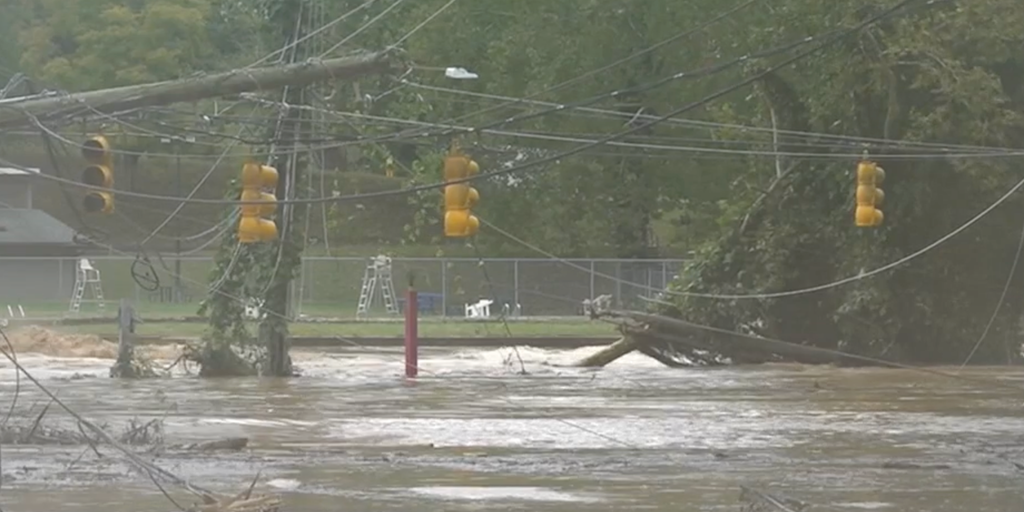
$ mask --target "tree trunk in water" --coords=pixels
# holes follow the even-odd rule
[[[234,352],[229,345],[218,343],[206,343],[203,347],[200,358],[201,369],[199,373],[199,377],[227,377],[252,376],[256,374],[254,368]]]
[[[603,367],[632,352],[639,347],[639,341],[633,336],[625,335],[617,341],[594,354],[585,358],[576,364],[577,367]]]

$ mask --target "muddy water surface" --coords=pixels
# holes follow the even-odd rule
[[[375,510],[388,511],[529,510],[533,511],[690,510],[740,510],[739,485],[752,486],[811,502],[817,510],[967,511],[1015,511],[1024,509],[1024,379],[1021,370],[973,369],[964,375],[1020,384],[1020,391],[905,371],[781,366],[684,370],[665,369],[641,356],[627,358],[599,372],[558,367],[592,350],[565,352],[519,349],[529,375],[518,375],[505,364],[510,350],[432,351],[421,355],[423,377],[413,384],[403,382],[401,357],[395,352],[354,350],[294,355],[305,376],[290,380],[200,380],[186,377],[156,381],[127,382],[105,379],[109,361],[22,355],[25,364],[71,406],[95,422],[119,425],[133,418],[164,417],[168,442],[191,442],[230,436],[248,436],[251,450],[236,454],[157,458],[159,465],[205,487],[234,494],[261,471],[265,488],[283,493],[287,511]],[[111,450],[102,460],[78,447],[3,447],[0,505],[6,511],[78,511],[131,512],[175,509],[147,479],[129,470]],[[29,422],[44,402],[36,391],[24,391],[12,421]],[[7,408],[15,386],[10,365],[0,365],[0,407]],[[68,418],[51,411],[52,425]]]

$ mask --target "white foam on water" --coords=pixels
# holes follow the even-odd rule
[[[293,491],[302,486],[301,482],[295,479],[281,478],[276,478],[265,482],[265,485],[277,489],[288,491]]]
[[[475,501],[494,500],[509,501],[513,500],[521,501],[562,502],[593,503],[602,501],[593,497],[583,496],[540,487],[504,487],[500,486],[486,487],[464,486],[432,486],[430,487],[419,487],[407,489],[409,492],[445,500],[468,500]]]

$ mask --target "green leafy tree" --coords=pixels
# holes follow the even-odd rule
[[[968,5],[920,7],[875,25],[812,57],[760,80],[756,94],[727,102],[718,109],[765,121],[773,112],[782,129],[852,136],[968,145],[1007,146],[1020,135],[1022,61],[1011,48],[1020,48],[1022,15],[1001,0],[985,0]],[[886,223],[879,229],[856,229],[852,216],[855,158],[792,160],[793,172],[777,175],[770,160],[752,165],[736,188],[723,236],[707,244],[674,288],[679,291],[736,294],[807,288],[854,275],[914,252],[968,220],[1016,181],[1011,163],[1005,159],[971,158],[896,159],[888,156],[902,151],[866,145],[887,171]],[[966,234],[890,273],[829,290],[776,299],[723,301],[679,297],[674,312],[686,318],[732,329],[750,329],[766,335],[875,356],[923,362],[962,362],[973,347],[993,308],[1015,250],[1019,221],[1009,208],[996,211]],[[775,6],[781,18],[773,31],[746,31],[751,46],[768,47],[806,35],[852,25],[882,8],[860,2],[814,2],[794,0]],[[1020,352],[1012,346],[1021,294],[1011,293],[986,344],[974,355],[974,362],[1016,359]],[[789,137],[782,150],[828,152],[827,142],[810,137]],[[843,153],[859,153],[863,146],[845,143]],[[980,30],[981,19],[999,20]]]
[[[126,3],[109,0],[42,0],[35,3],[33,15],[20,32],[19,41],[22,49],[21,66],[37,80],[72,90],[85,90],[183,77],[202,70],[214,57],[208,25],[214,12],[211,0],[152,0]]]

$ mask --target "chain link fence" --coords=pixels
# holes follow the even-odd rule
[[[626,260],[604,259],[559,260],[543,259],[394,258],[391,263],[394,287],[400,299],[411,278],[421,297],[421,311],[424,315],[465,316],[465,305],[484,299],[493,300],[492,315],[505,306],[510,313],[526,316],[568,316],[582,314],[582,300],[610,294],[616,307],[642,307],[641,297],[654,297],[671,282],[683,260]],[[143,313],[172,316],[194,314],[201,300],[206,299],[212,264],[212,257],[165,257],[153,262],[159,277],[159,287],[154,290],[143,289],[132,278],[133,258],[98,256],[88,260],[101,273],[103,300],[98,302],[89,288],[85,290],[82,313],[95,312],[105,303],[109,311],[119,299],[130,299]],[[68,311],[75,286],[79,259],[39,258],[0,258],[0,316],[17,314],[18,305],[31,317],[56,316]],[[370,258],[332,257],[306,257],[292,289],[294,313],[320,317],[354,317]],[[378,296],[371,305],[370,316],[383,316],[387,314]]]

